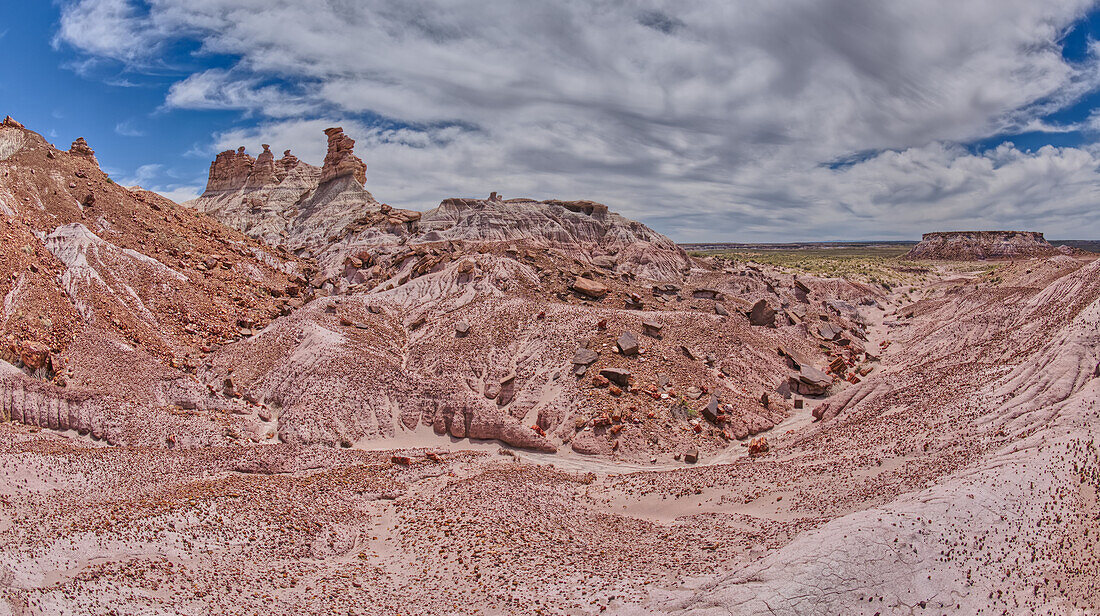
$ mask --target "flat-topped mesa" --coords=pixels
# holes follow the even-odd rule
[[[94,155],[95,153],[89,146],[87,142],[83,137],[78,137],[71,145],[69,153],[76,156],[80,156],[90,158],[98,167],[98,163]]]
[[[341,177],[352,176],[361,185],[365,184],[365,179],[366,164],[353,153],[355,141],[344,134],[343,129],[339,127],[332,127],[324,131],[328,138],[328,150],[324,160],[320,180],[322,184]]]
[[[974,260],[1043,257],[1057,254],[1057,250],[1046,241],[1042,233],[1025,231],[956,231],[952,232],[935,232],[923,234],[921,242],[906,254],[904,258],[922,260]]]

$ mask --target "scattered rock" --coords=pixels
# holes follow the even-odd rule
[[[760,436],[752,439],[749,444],[748,452],[751,457],[756,457],[764,454],[769,451],[770,447],[766,437]]]
[[[598,352],[594,351],[594,350],[582,347],[577,350],[571,362],[576,365],[581,365],[588,366],[595,362],[599,356]]]
[[[35,371],[45,367],[49,358],[50,351],[49,347],[39,342],[33,341],[25,341],[19,345],[19,359],[30,370]]]
[[[720,300],[724,298],[724,295],[718,290],[707,288],[701,288],[693,291],[692,296],[697,299]]]
[[[455,332],[457,337],[464,337],[468,335],[471,328],[470,324],[465,321],[458,321],[455,326]]]
[[[619,350],[623,355],[628,356],[636,355],[639,351],[639,344],[634,335],[630,332],[626,330],[618,339],[616,343]]]
[[[719,404],[718,397],[712,394],[707,405],[701,411],[702,416],[708,421],[714,424],[718,424]]]
[[[827,322],[823,322],[818,324],[814,331],[822,339],[828,341],[836,340],[842,333],[843,329],[833,323]]]
[[[683,458],[684,462],[692,464],[696,463],[698,460],[698,450],[693,448],[688,450],[683,453]]]
[[[751,325],[756,326],[775,327],[775,310],[770,307],[765,299],[761,299],[754,304],[749,315],[749,320]]]
[[[656,338],[660,338],[662,333],[663,327],[661,324],[654,321],[644,321],[642,324],[644,334]]]
[[[832,385],[832,378],[823,372],[811,366],[803,366],[800,369],[798,374],[790,378],[790,383],[791,389],[797,393],[804,395],[821,395],[827,392],[828,387]]]
[[[612,256],[600,255],[592,258],[592,264],[603,269],[614,270],[617,264],[616,260]]]
[[[623,387],[627,387],[632,373],[628,370],[615,368],[607,368],[600,370],[600,376],[602,376],[607,380]]]
[[[608,287],[602,283],[583,277],[577,277],[571,288],[578,293],[593,299],[599,299],[607,295],[608,291]]]

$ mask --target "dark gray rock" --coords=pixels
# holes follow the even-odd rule
[[[770,307],[766,300],[761,299],[753,305],[752,309],[749,315],[749,320],[751,325],[756,326],[775,327],[775,310]]]
[[[719,291],[714,289],[704,288],[697,289],[692,292],[692,296],[697,299],[721,300],[725,296]]]
[[[600,371],[601,375],[610,381],[622,387],[628,386],[631,375],[629,370],[614,368],[607,368]]]
[[[631,332],[627,331],[620,336],[617,341],[617,345],[621,353],[626,356],[632,356],[637,354],[639,350],[639,344],[637,340]]]
[[[712,394],[707,405],[702,409],[701,413],[706,420],[714,424],[718,423],[717,418],[719,410],[718,409],[719,402],[717,396]]]
[[[599,356],[598,352],[587,348],[582,347],[577,350],[572,360],[572,364],[587,366],[595,362]]]

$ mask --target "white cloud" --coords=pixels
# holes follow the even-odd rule
[[[683,239],[769,239],[901,234],[911,236],[941,225],[1058,227],[1057,213],[1080,215],[1085,226],[1066,225],[1067,230],[1100,235],[1100,221],[1079,209],[1100,181],[1088,148],[1021,152],[1009,146],[977,156],[949,144],[1020,131],[1057,132],[1081,127],[1044,124],[1040,118],[1100,84],[1096,55],[1081,63],[1066,62],[1057,43],[1067,27],[1095,3],[1090,0],[934,0],[888,3],[872,0],[683,0],[518,3],[501,0],[429,0],[338,2],[319,0],[150,0],[141,12],[121,0],[84,0],[66,5],[58,38],[93,56],[138,64],[153,62],[162,48],[179,36],[196,39],[205,53],[240,57],[233,68],[198,71],[172,86],[165,108],[238,109],[270,118],[257,126],[217,136],[218,146],[266,142],[318,163],[324,126],[340,123],[359,141],[358,151],[368,162],[368,185],[380,200],[423,209],[450,195],[489,193],[595,198]],[[369,113],[413,127],[393,132],[366,123]],[[836,170],[824,165],[867,152],[883,152]]]
[[[147,189],[157,193],[177,203],[182,203],[198,197],[204,190],[204,186],[173,186],[167,187],[155,186]]]
[[[310,110],[311,104],[301,97],[293,95],[274,85],[262,85],[259,78],[237,78],[229,71],[212,69],[192,75],[170,87],[165,103],[165,108],[206,109],[210,110],[223,109],[258,110],[269,116],[285,117],[303,114]]]
[[[145,135],[145,132],[135,127],[132,120],[127,120],[122,122],[117,123],[115,129],[116,134],[127,137],[141,137]]]
[[[163,168],[162,164],[146,164],[138,167],[131,176],[119,177],[116,181],[120,184],[128,186],[133,185],[142,185],[160,176]]]

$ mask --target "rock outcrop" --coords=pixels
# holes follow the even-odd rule
[[[494,192],[488,199],[447,198],[436,208],[425,213],[395,208],[379,202],[364,188],[366,164],[354,154],[354,141],[339,128],[327,128],[328,150],[321,168],[304,163],[286,151],[281,159],[275,160],[268,144],[255,159],[242,148],[221,152],[211,165],[207,188],[202,196],[185,204],[256,238],[317,260],[322,280],[332,279],[336,289],[347,263],[359,259],[366,252],[412,244],[430,244],[444,241],[477,244],[521,241],[536,249],[561,249],[602,270],[658,280],[679,279],[692,268],[686,252],[668,238],[641,224],[609,211],[606,205],[590,201],[503,199]],[[361,284],[361,276],[344,284]]]
[[[342,177],[349,176],[355,179],[360,185],[364,185],[366,181],[366,164],[353,153],[355,141],[346,135],[341,127],[335,127],[324,130],[328,140],[328,150],[323,164],[320,182],[324,183]]]
[[[330,254],[336,244],[354,244],[371,245],[388,241],[395,242],[415,231],[419,213],[393,209],[380,203],[364,188],[366,164],[353,153],[354,143],[339,127],[325,130],[328,140],[328,150],[322,168],[301,161],[286,149],[281,159],[275,159],[268,144],[263,144],[263,151],[254,159],[243,147],[218,154],[211,166],[206,190],[200,197],[185,204],[251,236],[302,255],[316,257],[330,265],[333,274],[346,254],[339,248],[334,249],[340,254]]]
[[[1052,256],[1058,251],[1043,238],[1043,233],[1018,231],[967,231],[963,232],[936,232],[923,234],[921,242],[907,253],[904,258],[916,260],[950,260],[963,261],[993,259],[1008,259]]]
[[[679,279],[691,268],[687,253],[670,239],[639,222],[633,221],[610,211],[606,205],[589,201],[576,201],[517,199],[483,199],[453,198],[445,200],[436,208],[425,213],[420,222],[421,235],[413,241],[430,242],[445,240],[471,242],[503,242],[526,241],[542,247],[563,249],[581,255],[595,266],[655,280]]]
[[[71,145],[69,153],[73,155],[89,158],[94,163],[98,166],[98,162],[95,157],[95,152],[90,147],[84,137],[78,137]]]

